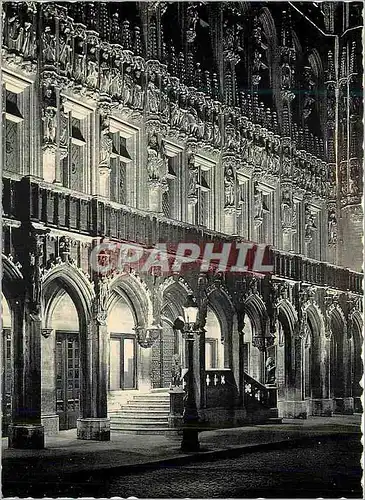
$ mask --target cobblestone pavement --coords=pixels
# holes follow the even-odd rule
[[[26,485],[9,485],[3,493],[6,496],[61,497],[89,497],[108,498],[116,496],[126,498],[130,496],[141,498],[255,498],[259,497],[274,498],[336,498],[340,497],[353,498],[362,498],[360,461],[362,449],[359,435],[314,437],[300,444],[287,443],[284,448],[245,452],[235,458],[208,460],[182,465],[166,465],[156,469],[143,469],[130,473],[123,472],[101,471],[90,473],[83,472],[69,477],[65,476],[57,483],[44,481]]]
[[[263,497],[300,498],[328,497],[333,498],[343,496],[350,498],[361,498],[361,469],[360,465],[361,447],[359,440],[353,439],[327,439],[289,449],[251,453],[232,459],[219,460],[147,472],[138,475],[116,476],[110,478],[100,492],[104,496],[136,496],[140,498],[250,498]]]

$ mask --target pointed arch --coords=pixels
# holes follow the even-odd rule
[[[48,328],[51,314],[55,304],[63,290],[68,293],[75,305],[78,311],[81,330],[81,324],[87,325],[90,321],[92,314],[92,304],[94,297],[94,292],[92,284],[83,272],[76,267],[70,264],[65,262],[56,265],[49,269],[43,276],[42,280],[43,284],[42,289],[42,301],[45,327]]]
[[[131,273],[129,275],[117,276],[110,281],[110,297],[108,303],[108,310],[110,310],[121,295],[126,300],[132,311],[135,317],[136,323],[138,326],[145,327],[149,325],[152,320],[152,306],[150,293],[146,285],[141,281],[139,277]]]

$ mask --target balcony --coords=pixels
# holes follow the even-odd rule
[[[150,248],[160,242],[188,242],[203,245],[208,242],[222,243],[226,241],[234,241],[234,237],[181,222],[154,215],[155,214],[111,203],[99,198],[73,193],[63,189],[56,190],[27,176],[19,181],[3,177],[3,216],[17,221],[28,220],[40,222],[49,227],[86,235],[93,237],[104,236],[121,241],[133,242]],[[273,249],[274,274],[279,277],[321,286],[326,286],[345,291],[349,291],[359,294],[363,293],[362,285],[363,275],[354,271],[324,262],[317,261],[306,257]]]

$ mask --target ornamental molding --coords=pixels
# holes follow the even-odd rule
[[[21,54],[16,39],[5,40],[5,60],[9,56],[13,65],[22,69],[22,65],[29,69],[36,64],[37,50],[41,50],[44,59],[43,70],[56,76],[58,88],[61,92],[66,90],[94,101],[109,100],[112,110],[119,110],[122,116],[141,122],[144,110],[148,112],[148,118],[157,119],[166,137],[183,142],[193,136],[198,142],[199,150],[217,154],[223,149],[237,155],[237,167],[260,169],[258,175],[276,179],[281,159],[280,143],[285,141],[276,135],[277,116],[257,102],[250,102],[248,96],[243,94],[241,108],[234,108],[218,101],[215,91],[211,96],[207,90],[203,92],[194,82],[183,83],[182,79],[169,73],[167,66],[154,58],[147,60],[131,50],[124,48],[119,44],[102,41],[99,34],[74,21],[67,13],[74,14],[63,7],[50,9],[45,3],[43,7],[46,26],[40,45],[37,49],[35,40],[27,39],[32,49],[28,54]],[[324,196],[323,187],[326,182],[324,169],[320,167],[321,161],[314,153],[322,149],[317,147],[317,139],[309,134],[307,138],[308,147],[300,147],[300,140],[287,139],[287,144],[291,144],[294,166],[290,177],[301,189],[314,191],[319,198]],[[28,2],[25,19],[15,9],[13,17],[21,23],[36,23],[34,10]],[[298,150],[310,149],[303,160],[309,168],[295,170],[297,152],[294,143],[298,142]],[[258,107],[257,123],[253,123],[246,116],[252,116],[252,105]],[[56,36],[53,32],[51,26],[56,17],[60,27]],[[293,57],[292,49],[282,47],[283,56]],[[128,22],[122,28],[128,31],[129,40],[132,35]],[[10,17],[5,17],[5,25],[15,21]],[[282,88],[284,92],[290,97],[290,89]],[[70,52],[74,40],[77,49]],[[217,83],[215,76],[211,82],[214,87]],[[225,116],[229,120],[226,127],[224,121]],[[192,60],[193,72],[196,64]],[[56,51],[56,45],[61,49]],[[303,173],[297,176],[299,170]]]

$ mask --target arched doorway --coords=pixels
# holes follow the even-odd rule
[[[351,357],[352,361],[351,365],[352,367],[352,375],[351,379],[352,385],[352,395],[354,399],[354,412],[359,413],[363,413],[363,407],[361,398],[363,394],[363,389],[361,386],[361,381],[363,376],[364,370],[363,360],[362,360],[361,356],[363,345],[363,341],[361,319],[357,321],[354,317],[353,323],[352,334],[351,346],[352,345]]]
[[[302,399],[307,402],[307,413],[310,415],[319,415],[332,414],[332,406],[328,404],[328,374],[326,356],[326,346],[323,338],[321,343],[321,339],[319,323],[315,312],[307,310],[308,317],[305,328],[305,333],[302,339]]]
[[[76,428],[77,420],[80,416],[80,396],[81,386],[79,316],[74,302],[65,290],[59,289],[49,310],[48,323],[48,330],[43,330],[42,349],[42,417],[48,434],[51,430],[51,420],[46,418],[55,412],[58,417],[59,425],[59,430],[64,430]],[[49,332],[54,332],[49,339]]]
[[[8,427],[11,422],[12,412],[13,377],[13,338],[11,313],[9,305],[3,294],[2,295],[1,307],[2,327],[1,347],[2,359],[2,389],[1,387],[2,395],[2,435],[7,436]]]
[[[135,329],[136,325],[134,310],[127,297],[119,293],[109,309],[107,323],[109,336],[110,340],[109,345],[109,391],[116,391],[136,389],[137,385],[137,350]]]
[[[225,356],[224,343],[222,339],[221,328],[220,323],[216,314],[210,306],[208,306],[205,328],[205,369],[223,369],[225,366]]]
[[[261,381],[262,379],[262,372],[263,354],[258,348],[253,345],[253,328],[252,321],[246,315],[244,328],[243,333],[244,333],[243,350],[243,362],[244,372],[246,373],[256,380]]]

